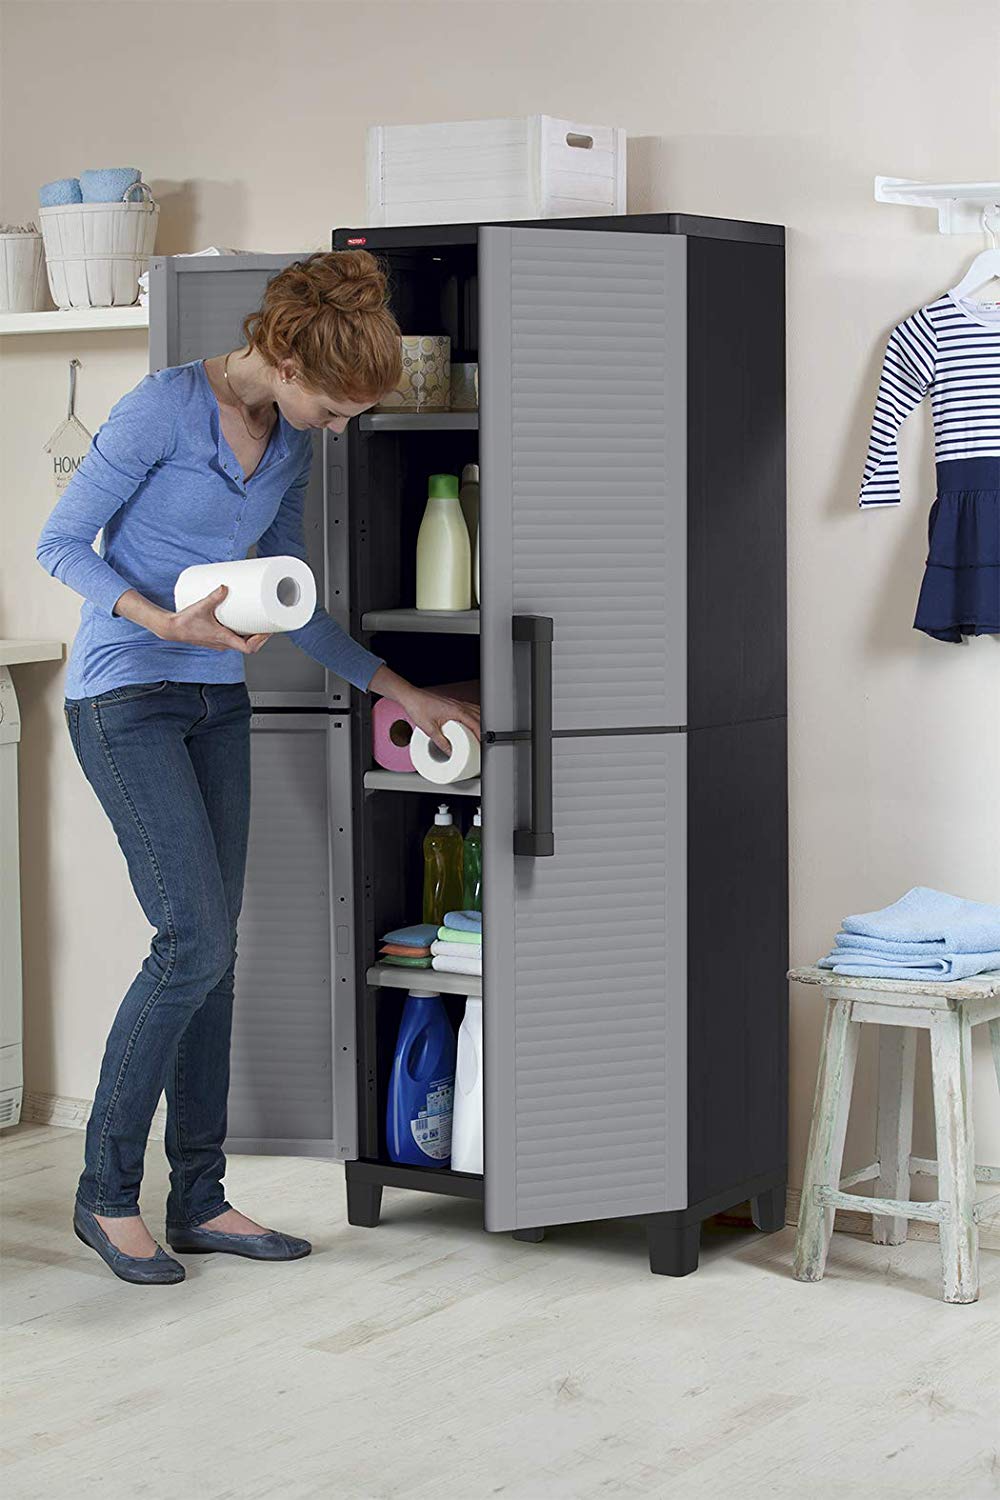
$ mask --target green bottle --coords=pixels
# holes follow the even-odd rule
[[[464,841],[463,909],[482,911],[482,852],[481,805],[476,810],[472,825],[469,829]]]
[[[461,908],[463,892],[463,841],[447,804],[441,803],[433,824],[425,836],[423,843],[424,869],[422,921],[440,926],[446,913]]]

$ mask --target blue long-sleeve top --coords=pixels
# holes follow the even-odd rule
[[[176,578],[188,565],[243,559],[254,544],[260,556],[290,555],[306,560],[302,512],[312,456],[311,434],[296,430],[279,414],[264,455],[247,481],[222,431],[218,404],[200,360],[150,374],[116,404],[46,522],[37,545],[36,557],[47,571],[85,597],[64,687],[67,698],[87,697],[130,683],[162,680],[223,683],[244,681],[243,653],[162,640],[146,628],[112,613],[117,600],[131,587],[164,609],[173,610]],[[313,658],[359,689],[366,689],[382,660],[350,637],[319,604],[312,618],[290,638]],[[99,530],[103,534],[99,550],[93,546]]]

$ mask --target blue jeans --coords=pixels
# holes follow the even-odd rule
[[[75,752],[118,837],[138,900],[155,931],[149,953],[121,1003],[109,1034],[86,1136],[84,1165],[77,1200],[94,1213],[112,1217],[136,1215],[148,1132],[162,1090],[167,1096],[166,1151],[171,1170],[166,1222],[172,1226],[197,1226],[229,1207],[222,1190],[237,927],[244,885],[250,802],[249,697],[244,684],[208,684],[160,681],[119,687],[93,697],[66,700],[64,709]]]

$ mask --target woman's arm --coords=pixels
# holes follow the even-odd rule
[[[480,738],[479,707],[430,690],[417,688],[387,666],[384,659],[366,650],[340,627],[319,603],[311,619],[301,629],[289,633],[292,639],[313,658],[360,689],[391,698],[400,703],[412,719],[443,751],[451,748],[440,727],[449,718],[464,723]],[[306,561],[303,514],[304,499],[312,463],[311,449],[297,477],[283,499],[272,524],[256,544],[259,556],[291,555]]]

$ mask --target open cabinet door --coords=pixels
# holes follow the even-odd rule
[[[485,1212],[487,1229],[504,1230],[665,1211],[686,1205],[686,311],[686,241],[680,236],[519,227],[480,229],[481,619],[484,844]]]

